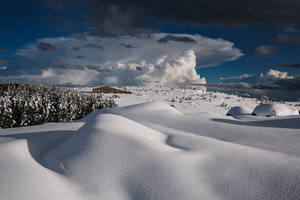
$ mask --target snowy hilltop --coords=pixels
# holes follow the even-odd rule
[[[90,199],[140,200],[169,199],[179,200],[206,199],[216,200],[237,199],[298,200],[300,195],[300,129],[299,102],[268,102],[262,99],[244,98],[233,95],[207,91],[194,87],[184,88],[155,87],[151,88],[137,87],[122,87],[133,94],[104,94],[103,98],[114,99],[119,107],[96,110],[82,119],[65,123],[47,123],[42,125],[5,129],[0,129],[0,197],[7,200],[22,199],[26,200],[39,199]],[[77,88],[77,91],[91,96],[92,88]]]

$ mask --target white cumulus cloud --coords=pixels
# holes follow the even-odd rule
[[[205,78],[203,78],[196,72],[196,68],[215,66],[225,62],[236,60],[243,55],[239,49],[235,48],[233,43],[220,39],[211,39],[200,35],[155,33],[150,35],[149,34],[136,36],[100,37],[87,36],[85,40],[79,40],[73,37],[43,38],[17,51],[16,54],[28,62],[28,67],[34,75],[28,75],[28,80],[34,77],[34,81],[78,85],[97,84],[150,85],[154,84],[165,85],[181,85],[193,83],[206,83]],[[51,51],[40,50],[40,44],[46,44],[51,47]]]
[[[266,73],[265,74],[261,73],[260,76],[263,79],[273,80],[276,79],[294,79],[294,77],[293,76],[289,76],[287,72],[283,72],[276,70],[271,69]]]
[[[288,74],[288,72],[284,72],[272,69],[268,70],[270,71],[260,73],[260,74],[255,76],[253,75],[251,76],[243,74],[243,75],[232,77],[220,78],[220,83],[225,84],[229,84],[230,87],[243,87],[250,88],[254,86],[255,87],[267,87],[280,88],[299,89],[300,87],[300,76],[296,77]]]

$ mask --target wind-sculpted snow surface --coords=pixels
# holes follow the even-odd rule
[[[245,125],[232,124],[210,118],[217,115],[204,112],[200,113],[187,114],[165,103],[156,102],[140,104],[94,112],[80,121],[70,123],[35,126],[33,130],[29,131],[31,127],[26,127],[2,130],[2,135],[0,139],[0,190],[1,198],[9,200],[14,199],[93,199],[136,200],[172,199],[176,200],[189,199],[223,200],[232,199],[298,200],[300,195],[300,138],[299,129],[293,128],[274,128],[254,126],[250,129]],[[120,99],[132,98],[132,96],[124,95]],[[224,120],[226,116],[218,116]],[[299,122],[300,118],[292,118]]]

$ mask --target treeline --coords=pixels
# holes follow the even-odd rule
[[[115,102],[110,99],[103,99],[101,95],[84,94],[72,89],[59,87],[38,85],[37,84],[15,83],[4,83],[0,85],[0,128],[7,128],[42,124],[48,122],[63,122],[82,118],[95,110],[116,106]]]

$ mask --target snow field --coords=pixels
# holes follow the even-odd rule
[[[117,101],[121,107],[96,111],[79,121],[9,129],[1,129],[0,144],[0,195],[5,199],[110,199],[122,200],[155,199],[264,199],[297,200],[300,195],[300,151],[299,116],[266,118],[253,116],[236,119],[226,115],[230,107],[245,106],[252,110],[260,103],[254,100],[222,94],[194,90],[129,88],[135,95],[121,95]],[[225,102],[228,106],[219,106]]]

